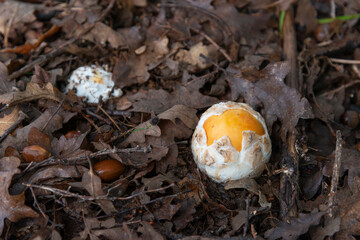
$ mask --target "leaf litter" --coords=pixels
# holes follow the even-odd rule
[[[360,96],[358,63],[360,58],[358,19],[319,24],[319,18],[358,13],[360,9],[355,0],[347,0],[343,3],[305,0],[296,2],[206,0],[202,1],[71,1],[66,3],[35,1],[10,1],[0,1],[0,130],[1,139],[0,156],[2,195],[0,232],[2,238],[21,239],[49,238],[56,239],[222,239],[226,238],[255,239],[354,239],[359,236],[359,173],[358,164],[360,145],[359,122]],[[191,136],[201,114],[213,104],[229,100],[248,103],[262,114],[271,133],[273,155],[261,177],[230,182],[223,185],[212,182],[196,168],[190,148]],[[124,96],[97,103],[86,103],[73,92],[63,93],[69,77],[78,66],[100,66],[111,72],[116,88],[122,88]],[[106,183],[91,169],[94,164],[111,157],[125,165],[125,171],[114,182]],[[49,158],[39,163],[26,163],[21,155],[25,146],[39,145],[51,153]],[[289,60],[287,45],[290,37],[297,56]],[[291,83],[295,66],[299,88],[295,89]],[[336,146],[338,130],[342,136],[342,147]],[[282,10],[285,14],[283,29],[279,31]],[[287,26],[294,26],[294,32],[288,31]]]

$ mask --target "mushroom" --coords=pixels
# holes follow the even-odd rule
[[[215,181],[224,183],[233,180],[256,177],[260,175],[264,169],[265,165],[269,160],[271,153],[271,141],[264,120],[260,114],[252,109],[249,105],[243,103],[229,102],[223,102],[214,105],[204,112],[199,121],[192,137],[192,151],[195,161],[202,172],[206,173],[209,177]]]

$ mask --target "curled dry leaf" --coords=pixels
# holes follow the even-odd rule
[[[0,192],[1,197],[0,206],[0,233],[2,232],[4,224],[4,219],[6,218],[13,222],[16,222],[24,218],[33,217],[33,218],[38,217],[37,213],[29,207],[25,205],[25,197],[24,193],[17,195],[10,195],[8,189],[11,183],[13,175],[18,173],[21,171],[17,168],[20,164],[20,159],[16,157],[5,157],[0,160],[0,187],[1,185]]]
[[[258,73],[258,79],[251,81],[242,77],[242,72],[234,66],[230,66],[227,70],[229,72],[228,77],[232,93],[232,100],[236,100],[241,96],[245,98],[246,102],[253,107],[263,106],[262,114],[266,121],[268,129],[272,129],[273,123],[278,119],[281,121],[282,125],[280,132],[282,140],[286,141],[286,134],[294,129],[297,123],[300,118],[305,119],[312,118],[313,116],[312,108],[306,98],[303,98],[297,90],[288,86],[283,82],[290,69],[290,64],[287,62],[280,62],[278,63],[270,64]]]
[[[303,214],[300,213],[298,218],[294,218],[289,220],[290,223],[286,222],[280,222],[276,223],[277,227],[274,228],[266,231],[264,237],[270,240],[274,240],[280,238],[282,238],[288,240],[293,240],[298,239],[299,236],[305,233],[309,230],[309,227],[315,225],[319,224],[319,222],[321,218],[325,213],[326,212],[317,212],[319,213]]]
[[[271,207],[271,203],[268,202],[266,196],[262,193],[261,188],[254,179],[246,178],[237,180],[233,181],[230,181],[226,183],[225,188],[227,190],[237,188],[243,188],[259,196],[259,203],[261,207],[265,208],[269,208]]]
[[[102,185],[100,177],[96,176],[91,170],[84,173],[82,179],[82,184],[87,191],[88,191],[90,195],[95,197],[98,196],[104,196],[105,194],[103,190],[102,189]],[[116,212],[116,210],[113,204],[110,200],[97,200],[97,201],[103,210],[106,214],[111,214],[112,212]]]
[[[44,86],[40,86],[39,84],[31,82],[27,84],[25,91],[19,92],[11,92],[0,95],[0,103],[5,104],[9,105],[7,106],[12,106],[20,103],[27,102],[43,98],[53,100],[59,102],[63,99],[65,99],[65,95],[63,94],[56,88],[50,83],[46,83]]]
[[[121,144],[122,148],[130,144],[136,144],[144,146],[151,145],[154,147],[153,151],[145,156],[144,160],[140,162],[134,158],[135,154],[120,154],[123,160],[130,158],[139,164],[144,164],[149,161],[155,160],[159,160],[166,156],[166,164],[175,164],[178,153],[178,149],[175,143],[175,138],[180,139],[185,139],[190,137],[194,128],[198,122],[198,118],[196,114],[196,110],[183,105],[175,105],[170,109],[162,113],[157,116],[160,121],[157,125],[152,125],[150,120],[139,125]],[[181,122],[176,121],[177,119]]]
[[[5,130],[6,130],[18,119],[19,113],[19,108],[15,107],[13,110],[10,114],[6,115],[1,118],[0,119],[0,135],[4,134]]]

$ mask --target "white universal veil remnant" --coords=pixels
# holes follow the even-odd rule
[[[212,179],[217,182],[227,182],[227,181],[259,176],[262,172],[271,155],[271,141],[263,117],[248,105],[243,103],[229,102],[222,102],[214,105],[204,112],[199,121],[192,138],[192,152],[196,163],[201,171],[205,173]]]
[[[69,83],[66,88],[66,91],[70,90],[75,90],[78,97],[83,97],[86,102],[91,103],[98,103],[100,95],[105,102],[110,96],[116,97],[120,97],[123,93],[121,89],[117,88],[116,87],[113,91],[114,85],[112,78],[112,73],[106,71],[100,67],[94,65],[90,66],[86,66],[80,67],[73,72],[69,79]]]

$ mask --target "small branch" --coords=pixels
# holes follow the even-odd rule
[[[151,146],[143,147],[137,146],[133,148],[119,149],[115,148],[111,149],[106,149],[87,155],[82,155],[74,157],[59,159],[54,158],[56,157],[51,157],[41,162],[35,163],[31,162],[32,166],[33,167],[27,168],[27,172],[46,165],[54,165],[56,164],[65,165],[80,164],[79,160],[85,160],[88,158],[96,158],[104,155],[120,153],[132,153],[137,152],[146,153],[150,153],[152,150]],[[24,174],[25,170],[21,173]]]
[[[249,228],[249,220],[250,216],[249,218],[250,214],[249,210],[250,202],[250,198],[248,195],[245,201],[246,203],[246,218],[244,230],[243,235],[245,237],[247,232]]]
[[[335,89],[324,93],[319,96],[322,97],[326,97],[331,96],[329,97],[334,96],[332,95],[338,92],[343,90],[356,84],[359,84],[360,82],[360,80],[355,80],[351,82],[350,82]]]
[[[202,36],[212,44],[229,62],[232,62],[232,60],[230,56],[226,53],[225,49],[221,48],[215,41],[206,34],[194,28],[190,28],[194,31]]]
[[[31,188],[38,188],[44,190],[49,191],[55,194],[55,195],[59,195],[63,197],[72,197],[77,198],[83,201],[107,200],[113,201],[117,200],[120,201],[129,200],[147,193],[159,192],[175,186],[175,184],[173,183],[169,185],[164,187],[146,191],[144,191],[131,195],[127,197],[109,197],[108,195],[96,196],[88,196],[75,193],[69,191],[51,187],[42,185],[31,184],[27,183],[23,183],[24,186]]]
[[[65,100],[61,100],[61,101],[58,106],[56,110],[54,112],[50,117],[46,123],[41,129],[41,132],[43,132],[48,125],[49,123],[59,111],[64,101]]]
[[[0,143],[11,133],[13,132],[24,119],[27,118],[27,115],[21,111],[20,110],[18,118],[9,128],[4,131],[4,132],[0,137]]]
[[[330,61],[335,63],[348,64],[360,64],[360,60],[355,60],[343,59],[333,58],[329,58]]]
[[[342,151],[342,142],[341,131],[337,129],[336,134],[336,140],[335,159],[333,170],[331,184],[329,196],[328,207],[329,205],[328,212],[329,216],[332,217],[333,215],[333,208],[335,196],[335,193],[338,186],[339,174],[341,165]]]

